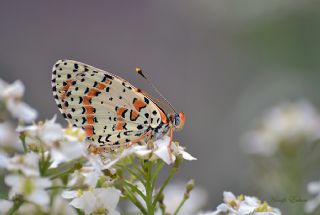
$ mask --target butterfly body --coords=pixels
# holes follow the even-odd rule
[[[117,76],[89,65],[79,62],[71,60],[60,60],[53,66],[52,79],[52,88],[54,97],[60,111],[66,120],[74,126],[83,128],[93,148],[103,148],[104,150],[111,151],[121,146],[126,147],[143,140],[158,139],[176,129],[182,128],[185,120],[183,113],[166,114],[164,110],[151,98],[138,88],[135,87],[125,80]]]

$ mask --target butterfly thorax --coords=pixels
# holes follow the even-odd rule
[[[154,129],[153,130],[153,135],[154,139],[157,139],[161,138],[167,134],[168,134],[170,126],[168,123],[164,123],[162,122]]]
[[[170,128],[179,130],[183,128],[185,121],[185,117],[183,112],[178,113],[180,114],[175,113],[173,114],[168,114],[166,120],[163,120],[157,127],[153,129],[154,133],[154,135],[153,135],[155,139],[158,139],[164,136],[165,135],[167,135],[170,129]]]

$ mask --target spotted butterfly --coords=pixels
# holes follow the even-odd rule
[[[109,152],[122,146],[127,147],[143,140],[147,141],[151,139],[155,140],[169,133],[171,145],[173,132],[176,129],[180,129],[184,126],[185,120],[184,112],[167,114],[149,95],[120,77],[86,64],[71,60],[60,60],[53,66],[52,79],[52,88],[54,97],[60,111],[66,120],[74,126],[83,128],[86,133],[87,139],[90,143],[89,150],[94,153]],[[143,75],[140,70],[140,74]]]

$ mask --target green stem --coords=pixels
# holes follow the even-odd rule
[[[173,215],[177,215],[180,210],[186,201],[188,199],[184,197],[174,212]]]
[[[46,176],[50,176],[51,179],[59,178],[60,177],[70,173],[77,169],[79,169],[81,168],[83,163],[87,161],[87,159],[83,157],[81,157],[79,158],[66,163],[64,163],[55,168],[48,169],[46,172]]]
[[[69,187],[65,186],[54,186],[50,187],[44,189],[46,190],[50,190],[61,189],[69,189]]]
[[[145,187],[146,191],[146,202],[148,213],[148,215],[154,215],[154,211],[155,207],[152,203],[153,197],[153,191],[152,182],[151,180],[152,176],[153,162],[149,161],[148,160],[145,170],[147,171],[146,174],[146,183]]]
[[[156,180],[159,173],[162,169],[164,165],[164,162],[160,161],[157,161],[157,163],[153,174],[152,175],[151,181],[152,183],[152,189],[156,188],[155,187]]]
[[[124,180],[124,183],[129,187],[130,187],[133,192],[135,192],[143,198],[143,200],[147,201],[146,200],[146,197],[141,190],[140,190],[134,185],[129,182],[130,181]]]
[[[22,198],[21,200],[14,201],[14,205],[12,207],[8,212],[7,215],[11,215],[15,214],[15,213],[20,207],[23,203],[23,202]]]
[[[131,191],[125,186],[123,186],[124,192],[125,190],[124,196],[128,198],[137,208],[139,208],[140,211],[145,215],[149,215],[146,210],[140,202],[134,195],[135,194],[131,194]]]
[[[117,165],[121,168],[122,168],[126,170],[137,179],[143,183],[144,184],[145,183],[143,178],[140,177],[140,175],[128,167],[124,165]]]
[[[27,148],[25,140],[26,136],[24,133],[21,133],[19,137],[21,141],[23,147],[24,153],[27,153],[28,152],[28,148]]]
[[[177,159],[174,165],[171,169],[165,181],[158,192],[153,202],[153,206],[155,207],[161,196],[163,191],[175,174],[176,173],[180,163],[178,156]]]
[[[145,172],[140,169],[142,168],[140,168],[136,165],[137,164],[133,162],[133,163],[132,167],[140,174],[144,177],[145,177]]]

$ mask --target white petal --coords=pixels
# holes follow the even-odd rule
[[[239,215],[246,215],[254,212],[256,208],[256,207],[248,205],[242,204],[240,204],[240,206],[238,210]]]
[[[112,209],[116,208],[117,205],[119,201],[120,195],[121,194],[120,190],[118,190],[114,188],[98,188],[96,189],[95,190],[96,198],[101,201],[102,201],[103,204],[102,207],[108,209]]]
[[[159,147],[168,147],[170,142],[170,137],[166,135],[167,136],[162,136],[164,137],[157,139],[155,142],[154,140],[154,144],[158,146]]]
[[[109,210],[108,213],[108,215],[121,215],[118,211],[114,210]]]
[[[245,196],[245,198],[243,202],[244,203],[245,203],[250,206],[257,207],[259,206],[259,200],[255,197]]]
[[[86,191],[81,197],[73,199],[70,203],[73,207],[81,209],[87,214],[89,214],[93,212],[96,208],[95,207],[96,203],[96,199],[93,193],[93,192]]]
[[[172,160],[170,160],[170,157],[168,147],[164,144],[162,144],[162,146],[158,148],[158,149],[154,151],[155,156],[156,155],[162,160],[169,165],[170,164],[174,163],[174,162],[176,158],[173,154],[171,154]]]
[[[28,200],[39,205],[47,205],[49,202],[49,194],[44,190],[38,189],[36,190],[29,195],[25,197]]]
[[[315,211],[315,210],[320,204],[320,195],[319,195],[315,198],[307,201],[305,205],[305,210],[307,213],[311,213]]]
[[[78,192],[76,191],[63,191],[61,195],[63,198],[68,199],[72,199],[77,197]]]
[[[99,179],[103,174],[99,169],[94,169],[96,170],[93,170],[87,173],[83,173],[83,175],[85,178],[84,183],[90,186],[91,187],[95,187]]]
[[[314,194],[320,193],[320,181],[316,181],[318,182],[310,182],[307,187],[309,193]]]
[[[21,98],[23,96],[25,89],[24,85],[23,84],[20,80],[16,80],[16,81],[5,88],[2,93],[2,96],[8,98],[8,97],[13,98]]]
[[[14,117],[22,120],[25,122],[32,122],[36,119],[37,115],[37,111],[26,104],[22,102],[13,100],[14,99],[11,99],[7,101],[7,107],[10,112]]]
[[[65,200],[59,196],[55,196],[55,198],[54,198],[50,212],[50,215],[64,215],[62,214],[69,215],[77,215],[77,213],[75,209],[69,205],[69,203]]]
[[[145,159],[149,158],[152,152],[152,150],[146,148],[148,147],[145,145],[139,146],[141,145],[138,145],[134,147],[135,152],[134,153],[139,157]]]
[[[223,203],[217,206],[217,211],[222,212],[227,212],[231,209],[230,208],[227,204]]]
[[[231,192],[227,191],[225,191],[224,190],[223,195],[224,199],[223,197],[225,203],[227,203],[231,201],[236,200],[236,196]]]
[[[37,187],[42,188],[47,188],[51,186],[52,185],[52,181],[51,181],[47,178],[35,178],[34,181],[34,183]]]
[[[183,150],[180,151],[180,152],[182,156],[185,160],[196,160],[198,159],[192,156],[192,155],[187,152]]]
[[[43,126],[42,131],[40,135],[42,140],[46,143],[50,144],[56,141],[62,140],[63,136],[63,132],[61,124],[55,123],[51,120],[52,121],[47,121]]]
[[[21,183],[22,177],[18,175],[8,175],[6,176],[5,177],[5,181],[6,185],[11,186],[16,186]]]
[[[18,142],[18,135],[13,126],[13,125],[10,124],[12,123],[7,122],[1,123],[0,124],[0,145],[4,146],[9,147],[20,149],[21,148],[17,146]]]
[[[7,155],[1,152],[0,153],[0,168],[6,168],[8,165],[9,159]]]
[[[0,210],[1,214],[7,214],[7,213],[13,205],[13,202],[12,201],[4,200],[0,200]]]

